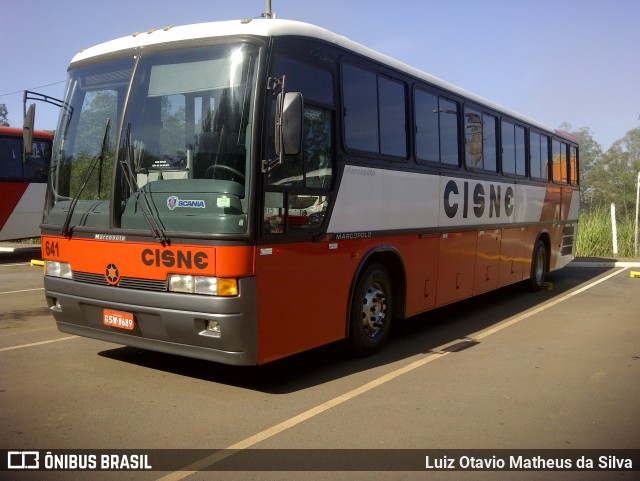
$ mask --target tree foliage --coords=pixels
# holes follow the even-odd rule
[[[635,213],[636,188],[637,176],[640,169],[640,127],[631,130],[622,138],[614,142],[610,148],[605,152],[600,144],[595,141],[589,129],[585,127],[571,133],[577,137],[580,144],[580,158],[582,205],[588,212],[607,207],[613,202],[622,216]]]
[[[9,126],[8,117],[8,110],[6,106],[6,104],[0,104],[0,126],[8,127]]]

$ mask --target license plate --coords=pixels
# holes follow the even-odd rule
[[[103,324],[109,326],[129,330],[134,330],[134,317],[132,313],[104,309],[103,314]]]

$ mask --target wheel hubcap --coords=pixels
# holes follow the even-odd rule
[[[386,298],[383,288],[378,284],[374,283],[369,288],[365,294],[363,301],[363,306],[362,313],[364,332],[369,337],[375,337],[381,332],[384,326],[386,318]]]

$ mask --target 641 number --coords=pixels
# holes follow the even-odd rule
[[[46,241],[45,244],[45,254],[48,256],[55,257],[59,257],[59,243],[56,241]]]

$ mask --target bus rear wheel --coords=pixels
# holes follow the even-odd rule
[[[540,291],[543,288],[548,270],[547,251],[546,244],[541,240],[537,240],[533,253],[531,266],[531,270],[529,284],[531,291],[536,292]]]
[[[372,264],[360,275],[352,297],[349,321],[349,341],[352,348],[355,353],[362,356],[369,356],[383,348],[387,341],[390,330],[392,318],[392,295],[391,282],[386,269],[380,264]]]

